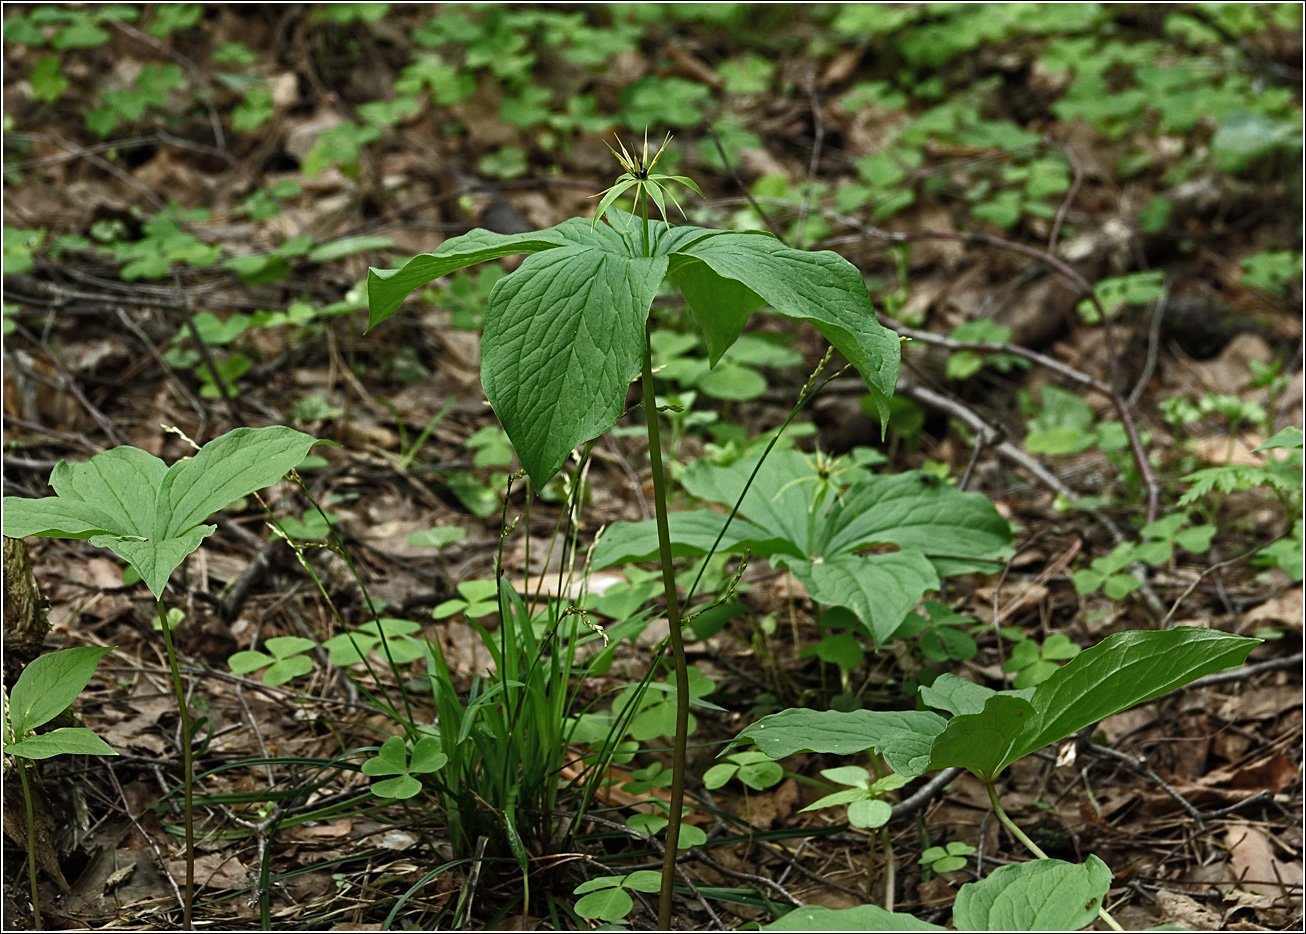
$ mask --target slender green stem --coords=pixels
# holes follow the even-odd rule
[[[36,838],[33,800],[26,773],[27,762],[17,758],[15,764],[19,773],[25,803],[28,838],[27,854],[33,911],[33,930],[42,930],[42,920],[39,897],[36,852]]]
[[[887,911],[893,912],[895,905],[896,873],[896,864],[888,828],[887,825],[881,828],[881,842],[885,857],[885,887],[884,906]]]
[[[995,786],[992,782],[985,782],[990,802],[999,821],[1014,837],[1039,859],[1050,859],[1047,855],[1012,821],[1001,806]],[[1121,925],[1108,913],[1104,906],[1100,906],[1098,912],[1099,917],[1114,931],[1124,931]]]
[[[659,910],[659,928],[670,931],[675,865],[683,807],[689,700],[689,689],[686,660],[681,630],[679,606],[673,568],[668,520],[666,485],[661,453],[658,417],[652,372],[651,346],[646,333],[642,380],[644,404],[653,477],[659,549],[676,686],[676,712],[671,786]]]
[[[194,883],[193,769],[191,723],[178,661],[163,601],[159,598],[157,605],[180,719],[183,768],[184,818],[186,877],[183,905],[183,930],[192,930]]]

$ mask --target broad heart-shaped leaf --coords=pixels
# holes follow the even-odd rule
[[[97,546],[109,548],[131,563],[156,597],[161,595],[171,573],[215,527],[199,524],[214,512],[255,491],[270,485],[303,460],[316,439],[286,427],[234,429],[207,444],[193,456],[168,467],[152,455],[131,447],[114,448],[79,464],[59,463],[51,474],[51,484],[58,496],[37,501],[5,496],[3,532],[12,538],[30,535],[89,539]]]
[[[869,904],[850,908],[836,909],[812,905],[796,908],[774,922],[760,927],[764,931],[824,932],[871,931],[893,932],[900,931],[928,931],[945,932],[947,928],[932,924],[905,913],[890,912],[879,906]]]
[[[692,238],[688,243],[669,243],[663,248],[673,250],[672,278],[680,287],[703,331],[714,363],[740,333],[749,313],[765,303],[784,316],[808,320],[852,363],[864,379],[885,425],[889,418],[889,402],[897,381],[901,349],[896,335],[878,324],[861,272],[844,258],[830,251],[810,252],[792,249],[766,234],[723,232],[712,236]]]
[[[930,747],[929,769],[941,769],[955,766],[967,769],[986,782],[992,781],[1011,760],[1011,750],[1015,748],[1021,733],[1032,719],[1032,707],[1028,701],[1008,695],[996,694],[988,699],[980,712],[954,716]]]
[[[112,651],[114,647],[79,647],[45,654],[33,660],[22,672],[10,693],[8,713],[13,734],[17,737],[47,722],[65,710],[87,685],[93,676],[99,660]]]
[[[1038,860],[998,868],[981,881],[963,884],[953,905],[953,920],[957,929],[963,931],[1078,931],[1096,919],[1113,877],[1108,865],[1091,854],[1083,865],[1051,859]]]
[[[812,598],[825,605],[846,607],[864,623],[877,644],[882,644],[894,635],[910,610],[928,590],[938,589],[940,582],[934,566],[919,552],[904,551],[895,553],[862,556],[846,553],[812,561],[784,560],[790,569],[803,584]]]
[[[19,756],[30,759],[43,759],[63,754],[94,755],[118,755],[118,753],[91,730],[84,727],[66,727],[30,737],[17,743],[5,744],[3,750],[5,754]]]
[[[555,475],[575,446],[601,435],[622,415],[628,385],[642,367],[648,310],[666,273],[668,259],[635,257],[605,245],[569,246],[531,255],[516,271],[498,282],[489,296],[484,327],[481,376],[487,396],[537,490]]]
[[[1115,634],[1078,655],[1035,689],[1029,699],[1035,713],[1004,765],[1105,718],[1155,698],[1200,677],[1241,664],[1260,640],[1196,627],[1179,627],[1161,631],[1132,631]]]
[[[115,535],[94,535],[90,537],[91,544],[111,550],[132,565],[140,575],[141,579],[156,597],[162,594],[172,572],[198,547],[202,540],[216,530],[216,525],[200,525],[187,530],[177,537],[158,539],[142,539],[126,538]]]
[[[750,741],[774,760],[803,751],[847,755],[872,750],[882,755],[894,772],[911,777],[921,774],[928,759],[930,744],[945,728],[947,721],[937,714],[927,711],[816,711],[803,708],[792,708],[763,718],[739,733],[730,746]]]
[[[1033,687],[1018,691],[999,692],[987,687],[946,672],[939,675],[932,685],[920,688],[919,695],[924,703],[936,709],[945,710],[954,715],[978,713],[982,711],[988,699],[1000,693],[1029,700],[1034,691]]]
[[[376,755],[363,763],[361,770],[364,774],[370,776],[389,775],[405,773],[408,769],[406,748],[403,739],[398,736],[391,736],[383,742]]]

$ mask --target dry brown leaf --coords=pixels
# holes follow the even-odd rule
[[[1280,623],[1299,633],[1303,631],[1303,617],[1306,610],[1306,600],[1301,586],[1297,586],[1281,595],[1266,601],[1242,615],[1240,622],[1246,628],[1267,623]]]
[[[1175,892],[1161,890],[1156,893],[1155,900],[1161,914],[1159,922],[1163,925],[1175,925],[1189,930],[1212,931],[1220,929],[1222,920],[1220,914],[1207,908],[1199,902],[1185,895]]]
[[[1255,826],[1242,822],[1229,825],[1225,835],[1231,859],[1233,872],[1241,890],[1268,898],[1269,902],[1262,906],[1259,902],[1251,907],[1268,907],[1281,899],[1300,904],[1303,884],[1303,870],[1300,864],[1281,861],[1275,856],[1274,847],[1268,836]]]

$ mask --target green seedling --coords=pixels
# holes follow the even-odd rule
[[[633,901],[627,890],[654,893],[658,891],[661,883],[659,873],[652,870],[642,870],[623,876],[612,876],[589,880],[581,883],[574,889],[574,894],[584,896],[575,903],[574,910],[580,917],[611,923],[626,918],[634,907]]]
[[[462,596],[438,604],[432,611],[432,617],[436,619],[444,619],[460,613],[471,619],[480,619],[499,612],[498,587],[494,581],[477,580],[457,584],[457,590]]]
[[[49,480],[57,495],[40,499],[3,498],[3,534],[10,537],[40,536],[89,540],[92,545],[109,549],[132,566],[156,599],[182,730],[183,773],[187,876],[183,905],[183,926],[191,927],[194,885],[194,863],[192,731],[184,687],[162,596],[171,574],[217,527],[205,522],[214,512],[274,483],[305,459],[316,438],[276,425],[264,428],[239,428],[225,434],[169,467],[160,459],[135,447],[120,446],[96,455],[84,463],[59,462]]]
[[[972,628],[978,625],[974,619],[955,612],[945,604],[935,600],[927,600],[922,605],[925,615],[910,613],[897,635],[902,638],[917,637],[920,651],[925,658],[935,662],[958,661],[967,661],[975,657],[978,652],[978,646],[972,634],[960,627]]]
[[[723,786],[735,777],[747,787],[759,792],[779,784],[783,779],[783,769],[764,753],[746,750],[728,755],[723,762],[713,766],[704,773],[703,782],[708,789],[714,790]]]
[[[328,650],[332,664],[343,667],[361,663],[366,656],[375,650],[379,658],[401,665],[420,660],[425,657],[425,649],[420,639],[421,625],[413,621],[388,618],[362,624],[353,632],[339,634],[321,644]]]
[[[1184,513],[1176,513],[1145,525],[1140,531],[1142,541],[1135,543],[1125,542],[1115,547],[1110,554],[1093,560],[1089,568],[1076,571],[1071,580],[1078,594],[1091,594],[1100,588],[1105,596],[1112,600],[1122,600],[1141,586],[1138,578],[1124,570],[1134,564],[1155,565],[1171,561],[1176,545],[1193,554],[1204,554],[1210,547],[1216,528],[1209,525],[1185,526],[1188,520]]]
[[[669,810],[665,802],[656,797],[649,797],[648,804],[662,813],[636,813],[627,818],[626,825],[632,829],[652,835],[662,832],[670,822],[667,816]],[[707,841],[707,835],[702,829],[693,825],[682,823],[677,847],[681,851],[697,846],[704,845]],[[666,787],[670,784],[671,776],[670,772],[663,772],[667,780],[656,787]],[[632,787],[636,787],[632,782],[622,786],[623,790],[630,791]],[[685,807],[682,811],[682,818],[689,813]]]
[[[395,776],[373,784],[370,791],[378,797],[392,799],[410,799],[422,791],[421,781],[413,776],[436,773],[448,763],[448,757],[441,749],[440,739],[433,736],[422,736],[413,746],[410,759],[403,738],[391,735],[382,745],[375,756],[364,761],[361,768],[363,774],[370,777]]]
[[[1050,859],[1003,811],[996,789],[997,779],[1010,764],[1101,720],[1155,698],[1204,675],[1240,664],[1259,640],[1199,628],[1179,627],[1168,630],[1118,633],[1080,654],[1035,687],[1000,692],[946,673],[918,692],[925,705],[951,715],[949,719],[931,711],[819,711],[796,707],[766,717],[742,731],[734,742],[751,742],[774,760],[803,751],[847,755],[868,752],[881,756],[895,774],[909,779],[933,770],[956,767],[968,770],[986,786],[995,815],[1011,835],[1039,858],[1031,863],[1001,867],[982,882],[964,885],[954,906],[954,923],[960,930],[1001,930],[1080,929],[1098,915],[1115,930],[1120,927],[1101,906],[1113,875],[1103,862],[1092,855],[1081,866]],[[871,924],[873,929],[896,929],[899,924],[921,925],[915,918],[886,917],[864,905],[848,916],[819,914],[828,929],[845,929],[850,924]],[[1063,895],[1041,887],[1054,882],[1084,897],[1070,914]],[[783,919],[772,930],[816,930],[810,914],[802,914],[786,926]],[[1024,893],[1015,905],[1005,891]]]
[[[35,730],[61,714],[83,690],[94,675],[97,662],[116,647],[84,647],[69,649],[43,655],[33,660],[23,671],[5,701],[3,752],[7,755],[29,760],[39,760],[65,754],[88,755],[115,755],[119,754],[90,729],[83,727],[62,727],[37,735]],[[42,926],[37,878],[36,833],[33,803],[26,766],[19,762],[18,770],[23,792],[27,833],[27,847],[34,929],[40,930]]]
[[[1051,677],[1059,668],[1058,662],[1070,660],[1080,654],[1081,648],[1063,633],[1053,633],[1040,645],[1036,639],[1023,638],[1014,645],[1005,665],[1005,671],[1017,673],[1012,683],[1014,688],[1021,689],[1039,684]]]
[[[1182,478],[1193,485],[1179,500],[1179,506],[1189,506],[1214,491],[1226,494],[1239,490],[1267,487],[1278,497],[1286,515],[1300,516],[1303,495],[1302,456],[1304,436],[1300,428],[1288,427],[1281,430],[1255,449],[1254,454],[1280,449],[1289,452],[1286,458],[1266,458],[1262,465],[1227,465],[1199,470]],[[1300,582],[1303,576],[1303,520],[1295,517],[1290,533],[1260,550],[1253,558],[1253,563],[1279,568],[1293,580]]]
[[[249,674],[264,668],[262,679],[268,685],[277,686],[309,673],[313,667],[312,658],[302,654],[316,647],[317,643],[310,639],[300,637],[283,636],[267,639],[264,644],[269,653],[253,650],[237,652],[228,658],[228,665],[235,674]]]
[[[879,645],[894,637],[910,611],[926,592],[939,588],[940,576],[989,569],[1010,551],[1011,530],[984,496],[962,492],[920,473],[870,475],[863,470],[843,475],[790,450],[768,456],[748,455],[723,468],[701,460],[690,465],[682,479],[685,490],[703,501],[731,506],[739,501],[738,513],[726,529],[726,516],[708,509],[676,513],[669,519],[674,556],[747,549],[794,573],[819,605],[846,608],[862,623],[862,631]],[[611,524],[594,550],[594,568],[654,558],[658,550],[657,530],[653,521]],[[897,551],[867,555],[868,548],[892,543]]]
[[[838,806],[846,806],[847,819],[851,826],[861,829],[875,829],[884,826],[891,817],[892,807],[883,799],[887,793],[901,788],[910,781],[909,777],[891,773],[880,778],[875,778],[864,768],[857,766],[844,766],[821,770],[821,775],[831,782],[852,786],[848,789],[827,794],[801,810],[811,811]]]
[[[435,253],[417,256],[398,270],[372,270],[369,274],[370,327],[392,317],[410,292],[461,268],[513,254],[530,254],[523,264],[496,284],[488,301],[482,351],[482,381],[489,399],[536,490],[542,488],[564,464],[574,448],[608,430],[624,412],[628,384],[642,372],[643,399],[651,409],[656,398],[648,336],[648,311],[665,278],[679,287],[703,333],[712,365],[739,337],[751,313],[768,303],[778,314],[811,321],[860,372],[886,419],[900,357],[898,338],[877,323],[861,274],[844,259],[830,252],[811,253],[790,249],[768,234],[680,227],[649,219],[651,204],[667,217],[664,188],[673,182],[698,191],[687,177],[652,174],[662,150],[649,158],[647,144],[638,159],[623,147],[618,157],[625,172],[601,197],[593,220],[572,219],[542,231],[507,236],[479,230],[446,241]],[[675,855],[682,807],[689,692],[667,519],[666,484],[657,412],[645,412],[677,699],[670,813],[659,915],[660,926],[670,928]],[[635,215],[612,206],[616,198],[627,193],[634,198]],[[661,94],[659,101],[688,101],[694,99]],[[646,84],[628,91],[647,99]]]
[[[932,846],[926,849],[918,860],[918,864],[935,873],[953,872],[964,868],[966,864],[966,857],[976,852],[975,848],[962,842],[955,841],[942,846]]]

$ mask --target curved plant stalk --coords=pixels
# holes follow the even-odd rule
[[[672,558],[668,519],[666,484],[661,455],[660,438],[652,372],[651,346],[646,337],[642,378],[643,394],[654,487],[655,507],[659,541],[659,550],[676,687],[675,729],[671,786],[659,905],[659,928],[670,931],[675,864],[682,816],[689,707],[689,685]]]
[[[1050,859],[1010,818],[1002,807],[994,784],[986,781],[985,785],[990,802],[999,821],[1014,837],[1039,859]],[[1099,917],[1114,931],[1124,931],[1123,927],[1101,906],[1098,911]]]
[[[26,763],[22,761],[15,761],[22,787],[26,813],[28,835],[27,846],[27,858],[33,910],[33,930],[42,931],[42,919],[40,906],[36,857],[36,839],[34,823],[34,810],[31,792],[26,772]]]
[[[163,634],[180,720],[183,765],[184,821],[186,876],[183,900],[183,930],[192,930],[194,887],[193,767],[191,724],[185,693],[171,631],[162,599],[157,599],[157,608]]]

